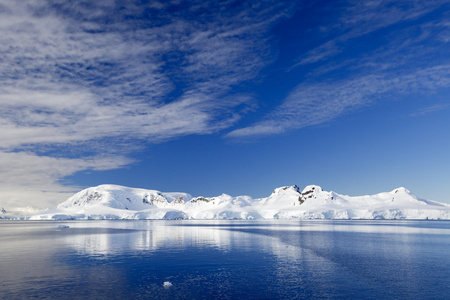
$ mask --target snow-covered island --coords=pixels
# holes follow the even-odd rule
[[[368,196],[359,196],[353,197],[339,194],[332,191],[323,191],[320,186],[310,185],[301,190],[297,185],[281,187],[274,190],[271,195],[265,198],[254,199],[249,196],[239,196],[235,197],[225,194],[215,197],[193,197],[186,193],[164,193],[159,191],[134,188],[115,185],[102,185],[82,190],[60,204],[54,209],[47,209],[28,218],[34,220],[100,219],[254,219],[450,219],[450,205],[442,203],[417,198],[404,188],[398,188],[392,191]]]

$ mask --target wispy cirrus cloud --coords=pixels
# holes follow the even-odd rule
[[[381,100],[385,99],[387,94],[399,96],[403,94],[416,93],[431,93],[440,88],[450,86],[450,65],[446,65],[422,70],[413,74],[393,77],[389,76],[370,75],[354,79],[315,84],[306,84],[297,86],[277,109],[252,126],[235,130],[227,134],[227,137],[236,138],[268,135],[286,132],[286,131],[329,122],[342,115],[352,112],[361,107],[372,105]]]
[[[335,23],[323,27],[326,34],[335,36],[308,52],[301,55],[298,62],[294,64],[294,67],[326,60],[332,57],[348,50],[348,42],[376,31],[384,29],[390,26],[416,19],[442,7],[448,3],[442,0],[424,1],[406,0],[402,1],[386,0],[376,0],[372,1],[349,1],[345,3],[343,8],[336,18]]]
[[[409,115],[412,117],[418,117],[427,115],[433,113],[445,110],[450,109],[450,104],[448,103],[440,103],[432,105],[423,108]]]
[[[2,119],[1,124],[7,128],[11,137],[18,136],[15,140],[8,140],[2,147],[15,147],[21,144],[52,143],[59,139],[63,143],[109,136],[122,136],[135,132],[138,138],[169,138],[179,135],[197,133],[210,133],[224,127],[222,119],[220,124],[213,121],[226,111],[233,112],[235,107],[249,102],[249,96],[239,95],[232,99],[224,94],[230,90],[230,86],[252,78],[266,63],[262,58],[264,45],[259,39],[261,30],[265,30],[270,24],[266,17],[268,7],[251,10],[226,11],[226,7],[216,6],[211,3],[200,3],[188,7],[189,12],[197,16],[191,20],[184,18],[183,3],[176,13],[169,15],[163,9],[177,9],[177,5],[169,3],[153,5],[163,10],[154,12],[156,20],[138,20],[143,9],[131,3],[124,12],[118,14],[114,2],[105,1],[95,5],[82,1],[69,4],[58,1],[17,3],[9,0],[5,5],[0,28],[2,32],[0,51],[4,56],[0,64]],[[137,14],[137,20],[124,22],[127,12]],[[41,129],[49,134],[35,134]],[[230,120],[234,120],[240,112],[236,112]],[[184,115],[175,117],[182,110]]]
[[[391,1],[353,2],[341,12],[340,23],[328,25],[341,34],[325,42],[321,46],[306,53],[300,62],[295,64],[294,68],[302,68],[307,64],[322,61],[320,65],[311,68],[306,80],[298,84],[288,95],[279,106],[255,123],[247,127],[234,130],[225,136],[233,138],[245,138],[277,134],[327,122],[365,106],[373,105],[380,101],[412,93],[419,94],[432,94],[450,86],[450,69],[448,29],[449,20],[448,7],[444,1],[421,2],[417,1],[405,1],[400,5]],[[435,11],[436,17],[428,17],[420,21],[416,19]],[[389,26],[393,27],[380,34],[372,34],[378,30],[384,29]],[[362,45],[362,50],[354,50],[355,45]],[[334,59],[336,55],[340,55],[340,59]]]
[[[55,191],[64,189],[59,180],[76,172],[88,169],[110,169],[122,167],[132,161],[125,158],[132,147],[123,147],[124,140],[138,140],[153,143],[191,134],[209,134],[231,126],[253,107],[255,101],[247,94],[230,93],[232,86],[252,79],[271,60],[263,36],[270,26],[287,12],[287,5],[281,5],[274,1],[265,1],[255,4],[243,2],[238,5],[228,1],[217,3],[213,1],[157,1],[147,4],[124,1],[13,1],[5,0],[0,2],[0,160],[1,178],[17,195],[2,197],[8,201],[20,201],[20,186],[34,189],[40,199],[49,199],[45,203],[55,202],[63,200]],[[71,150],[57,153],[60,146]],[[28,195],[24,193],[22,200],[26,203]],[[42,190],[53,190],[50,196]],[[17,162],[16,167],[10,165],[11,160]]]

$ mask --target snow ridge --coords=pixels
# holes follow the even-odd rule
[[[249,196],[239,196],[235,197],[225,194],[214,197],[193,197],[186,193],[164,193],[159,191],[133,188],[116,185],[102,185],[82,190],[58,205],[56,209],[48,209],[29,218],[33,220],[64,219],[450,219],[450,205],[432,201],[419,199],[406,189],[401,187],[392,191],[371,195],[351,197],[333,192],[324,191],[320,186],[308,185],[302,190],[296,185],[276,188],[267,198],[254,199]]]

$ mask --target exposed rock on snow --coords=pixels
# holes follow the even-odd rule
[[[194,197],[185,193],[163,193],[159,191],[132,188],[114,185],[101,185],[83,190],[61,203],[56,209],[48,209],[30,218],[34,220],[57,219],[207,219],[450,219],[450,205],[427,200],[418,199],[405,188],[399,188],[392,191],[369,196],[361,196],[353,197],[325,191],[320,186],[310,185],[301,190],[297,185],[277,188],[267,198],[253,199],[249,196],[239,196],[235,197],[225,194],[215,197]]]

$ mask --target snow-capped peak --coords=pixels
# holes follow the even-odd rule
[[[400,188],[397,188],[390,192],[396,194],[398,193],[401,193],[411,195],[413,194],[407,189],[403,187],[398,187]]]
[[[310,192],[322,192],[323,190],[320,186],[314,185],[309,185],[305,187],[301,192],[302,194]]]
[[[285,193],[285,191],[290,191],[298,193],[300,193],[300,189],[297,185],[294,185],[290,186],[285,186],[274,189],[274,192],[273,190],[272,194],[276,194]]]
[[[299,201],[302,203],[308,200],[309,199],[317,199],[319,195],[323,192],[322,188],[320,186],[312,185],[308,185],[302,190],[301,194],[301,198]]]

